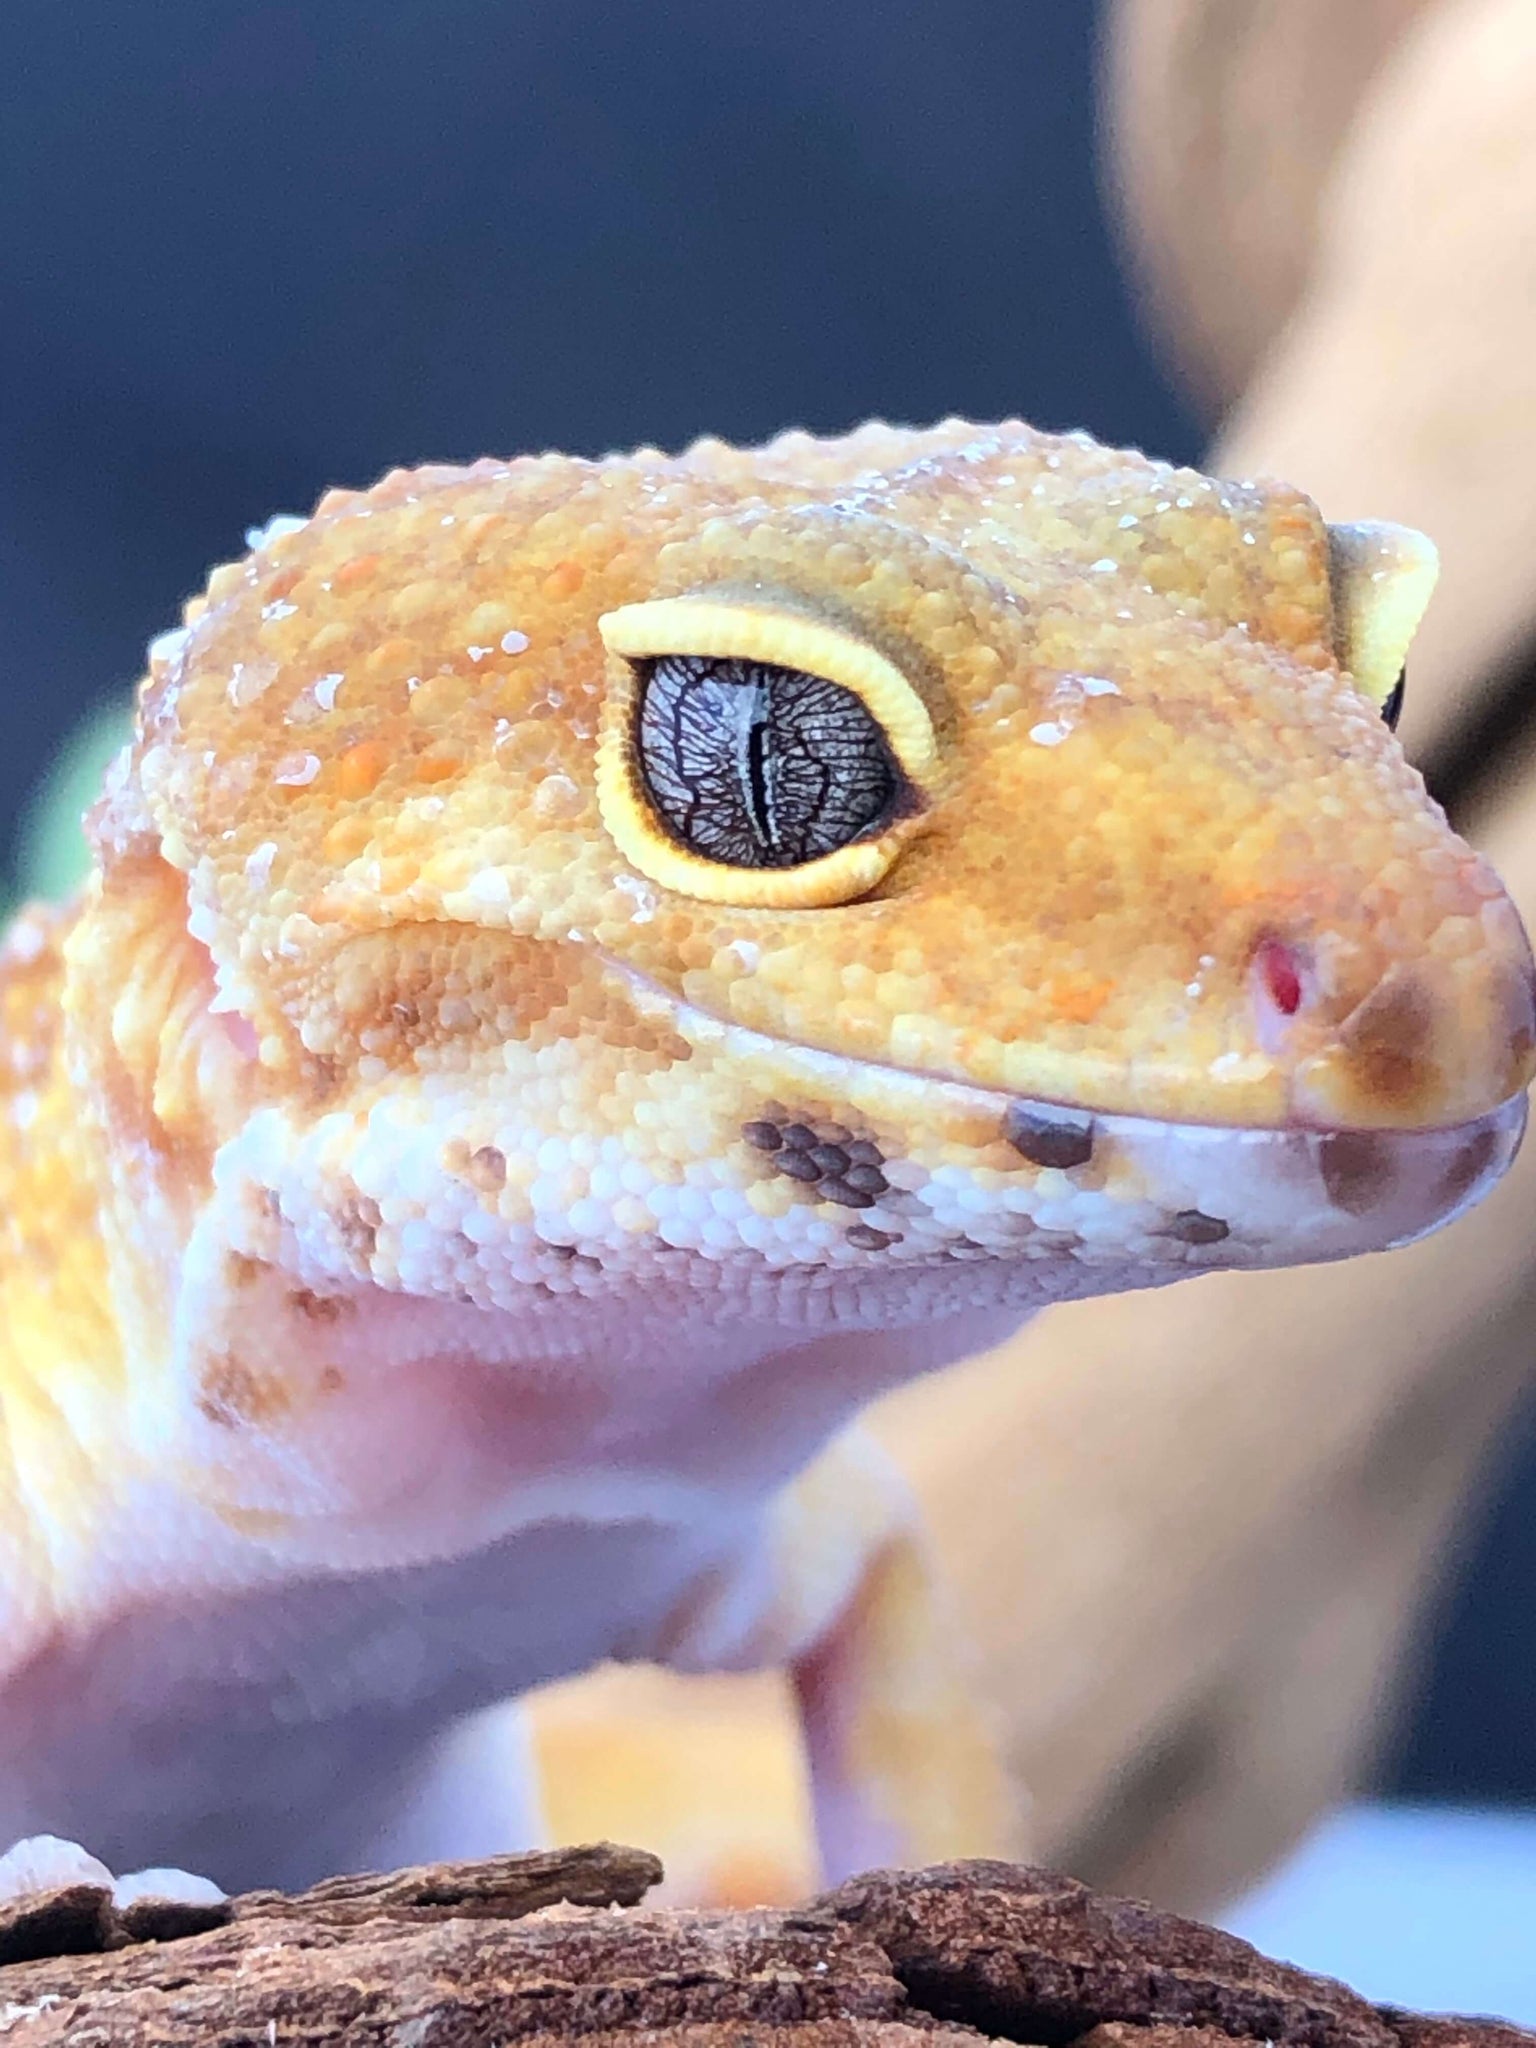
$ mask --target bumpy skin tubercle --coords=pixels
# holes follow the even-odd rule
[[[1530,951],[1496,879],[1450,831],[1342,661],[1368,638],[1372,680],[1413,624],[1340,576],[1380,574],[1288,488],[1218,483],[1070,437],[952,424],[587,463],[556,457],[399,473],[276,527],[155,647],[137,732],[92,820],[98,867],[78,909],[18,924],[0,978],[7,1030],[0,1525],[0,1831],[78,1834],[112,1862],[193,1862],[230,1884],[312,1875],[330,1861],[453,1850],[400,1788],[447,1717],[613,1654],[713,1666],[782,1658],[798,1681],[831,1863],[997,1847],[1004,1797],[895,1490],[836,1431],[874,1393],[984,1343],[1042,1303],[1184,1276],[1380,1248],[1438,1224],[1492,1183],[1519,1142],[1533,1041]],[[763,860],[721,861],[719,832],[685,845],[699,747],[741,798]],[[668,763],[645,756],[669,706]]]

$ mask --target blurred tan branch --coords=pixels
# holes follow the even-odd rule
[[[1175,1907],[1210,1908],[1287,1849],[1326,1805],[1361,1784],[1403,1683],[1457,1532],[1474,1519],[1494,1446],[1531,1373],[1536,1295],[1536,1145],[1479,1214],[1417,1248],[1338,1268],[1218,1280],[1059,1311],[999,1353],[905,1393],[879,1416],[881,1431],[916,1485],[980,1654],[979,1680],[1006,1727],[1009,1755],[1035,1802],[1025,1854]],[[1212,466],[1293,476],[1334,516],[1396,517],[1425,527],[1443,548],[1445,578],[1416,651],[1404,737],[1420,758],[1444,752],[1534,636],[1536,583],[1536,15],[1517,0],[1122,0],[1109,14],[1104,66],[1106,155],[1131,254],[1165,343],[1214,411],[1230,408]],[[652,1842],[688,1883],[743,1898],[808,1882],[809,1866],[788,1722],[772,1681],[720,1681],[708,1692],[648,1675],[607,1673],[560,1690],[540,1718],[557,1836],[604,1832]],[[1536,924],[1536,782],[1520,754],[1482,806],[1477,834]],[[706,1860],[722,1836],[737,1845],[730,1868]]]

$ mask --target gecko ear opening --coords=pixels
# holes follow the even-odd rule
[[[1361,522],[1328,526],[1336,654],[1361,691],[1394,723],[1408,648],[1426,610],[1438,576],[1439,554],[1431,541],[1417,530],[1385,522]]]
[[[609,656],[609,687],[596,765],[599,805],[608,831],[629,863],[655,883],[699,899],[759,908],[810,908],[851,901],[879,883],[924,813],[937,755],[933,723],[920,694],[890,659],[849,631],[797,611],[715,595],[657,600],[624,607],[598,621]]]

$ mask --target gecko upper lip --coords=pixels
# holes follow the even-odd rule
[[[1254,1126],[1177,1120],[1031,1098],[951,1074],[903,1067],[799,1045],[714,1016],[607,954],[605,960],[637,996],[703,1035],[729,1036],[803,1070],[806,1091],[847,1095],[850,1066],[895,1091],[941,1090],[961,1110],[994,1112],[999,1134],[1026,1160],[1070,1174],[1110,1154],[1144,1178],[1175,1217],[1187,1219],[1190,1243],[1220,1244],[1237,1230],[1290,1260],[1335,1258],[1412,1241],[1471,1206],[1507,1171],[1525,1131],[1528,1099],[1520,1091],[1476,1118],[1438,1126],[1375,1129],[1300,1123]],[[1276,1255],[1226,1263],[1281,1263]]]
[[[670,1018],[694,1018],[714,1031],[727,1032],[788,1055],[829,1062],[924,1085],[956,1089],[996,1102],[1002,1116],[1012,1104],[1065,1118],[1116,1119],[1123,1123],[1231,1132],[1256,1137],[1376,1138],[1391,1142],[1419,1137],[1452,1136],[1518,1114],[1523,1133],[1527,1098],[1525,1088],[1517,1089],[1474,1117],[1412,1125],[1381,1125],[1300,1115],[1278,1123],[1253,1124],[1198,1117],[1170,1117],[1130,1110],[1111,1111],[1057,1097],[1037,1096],[945,1069],[909,1065],[803,1044],[713,1013],[603,948],[597,949],[602,963],[637,994],[665,1011]]]

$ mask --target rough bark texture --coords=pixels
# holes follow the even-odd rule
[[[292,1898],[265,1892],[230,1901],[223,1924],[174,1939],[133,1941],[99,1894],[89,1915],[77,1895],[49,1921],[55,1941],[90,1944],[95,1952],[40,1955],[0,1967],[0,2032],[31,2048],[62,2042],[77,2048],[320,2048],[455,2048],[516,2042],[542,2048],[580,2039],[586,2048],[956,2048],[988,2039],[1089,2048],[1223,2048],[1234,2040],[1297,2048],[1536,2048],[1536,2037],[1491,2021],[1419,2018],[1369,2004],[1339,1984],[1266,1959],[1235,1937],[1035,1869],[981,1862],[865,1876],[798,1909],[725,1912],[625,1911],[661,1873],[653,1857],[607,1846],[333,1882]],[[44,1923],[34,1909],[29,1925],[35,1946]]]

